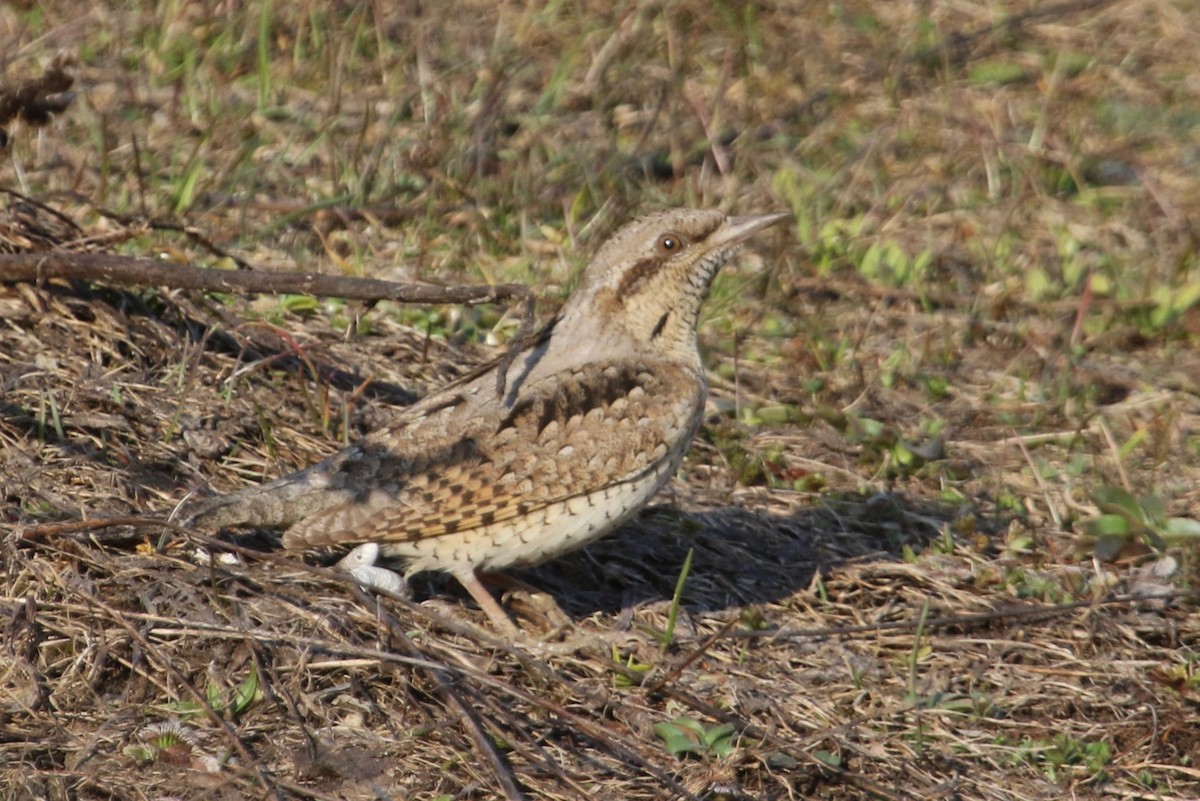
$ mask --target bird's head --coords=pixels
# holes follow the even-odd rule
[[[653,213],[634,220],[619,230],[596,252],[581,280],[561,312],[555,334],[572,329],[571,339],[577,342],[592,336],[606,343],[630,342],[634,347],[649,346],[663,354],[695,358],[695,329],[701,305],[715,274],[748,237],[790,215],[782,213],[732,217],[713,210],[673,209]]]

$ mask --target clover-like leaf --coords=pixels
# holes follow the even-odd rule
[[[1117,514],[1102,514],[1101,516],[1085,522],[1084,527],[1086,533],[1098,539],[1103,538],[1120,538],[1127,541],[1132,533],[1129,521],[1125,516]]]
[[[656,723],[654,727],[655,734],[664,741],[668,753],[676,756],[685,753],[697,753],[707,751],[707,746],[703,739],[703,727],[698,732],[695,727],[699,724],[686,718],[678,718],[673,721]]]
[[[654,729],[657,736],[664,741],[667,751],[673,755],[692,753],[701,754],[712,754],[719,757],[729,756],[735,749],[735,727],[731,724],[723,724],[707,728],[699,721],[687,716],[681,716],[672,720],[655,724]]]
[[[734,751],[735,727],[731,724],[723,724],[707,730],[704,734],[704,741],[707,747],[711,752],[719,757],[726,757]]]
[[[1091,490],[1090,496],[1104,514],[1111,515],[1118,515],[1124,518],[1129,524],[1129,529],[1132,534],[1142,531],[1146,526],[1148,518],[1140,502],[1131,494],[1122,488],[1104,485]]]

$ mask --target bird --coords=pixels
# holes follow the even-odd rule
[[[480,580],[481,574],[537,565],[585,545],[613,531],[639,512],[678,470],[702,419],[708,388],[697,341],[698,314],[716,273],[751,236],[790,216],[784,212],[732,217],[718,210],[676,208],[649,213],[626,224],[599,247],[561,310],[511,356],[480,367],[421,399],[354,444],[303,470],[231,494],[204,499],[185,523],[206,532],[238,527],[281,529],[284,549],[355,549],[339,564],[370,586],[385,586],[374,563],[379,556],[404,562],[404,579],[425,571],[443,571],[457,579],[499,631],[515,633],[514,623]]]

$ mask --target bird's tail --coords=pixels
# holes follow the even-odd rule
[[[232,527],[287,528],[299,521],[331,507],[348,502],[352,494],[350,490],[333,486],[332,478],[337,471],[337,466],[349,456],[344,452],[303,470],[261,485],[230,494],[203,500],[184,513],[183,525],[209,531]]]

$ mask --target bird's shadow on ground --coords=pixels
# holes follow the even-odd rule
[[[815,574],[851,560],[868,558],[899,559],[907,546],[917,551],[945,536],[946,527],[963,514],[962,508],[887,493],[872,495],[832,495],[784,516],[737,507],[686,513],[672,506],[657,506],[646,511],[605,540],[534,569],[514,574],[528,583],[551,594],[567,613],[578,620],[597,612],[615,615],[635,607],[671,600],[689,549],[693,551],[693,562],[684,585],[681,602],[689,612],[709,612],[781,601],[810,586]],[[1000,528],[1001,520],[975,522],[981,529]]]

